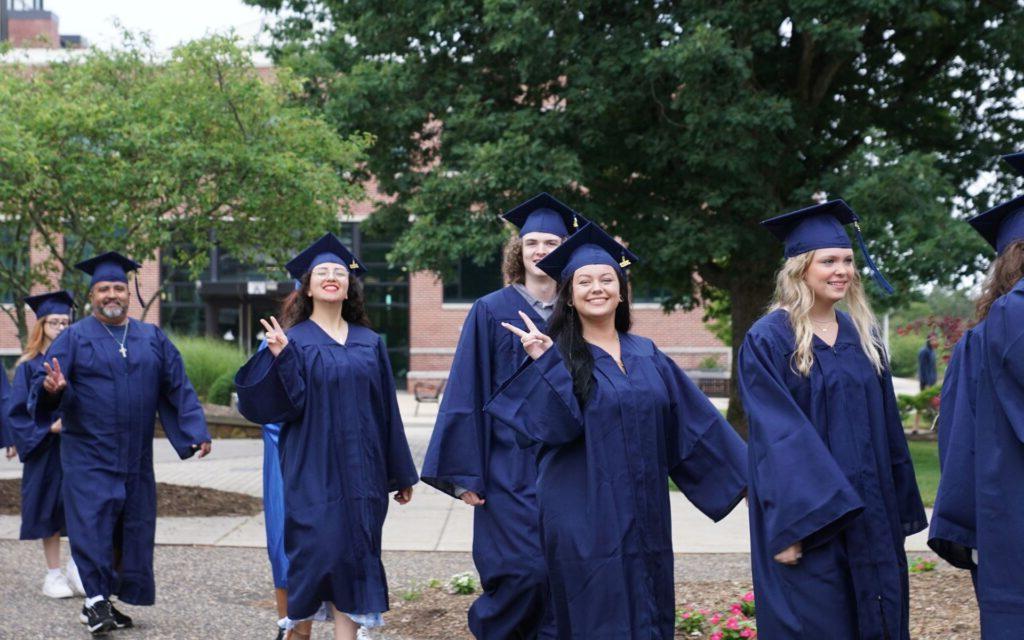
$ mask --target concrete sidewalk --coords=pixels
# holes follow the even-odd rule
[[[413,502],[404,506],[392,503],[383,531],[383,549],[390,551],[472,551],[472,508],[422,483],[416,486]],[[253,440],[217,440],[209,458],[180,461],[165,439],[154,442],[154,469],[158,482],[231,491],[259,497],[262,493],[263,441]],[[749,532],[745,504],[741,504],[720,523],[712,523],[678,492],[670,492],[674,551],[684,553],[749,553]],[[263,515],[250,517],[158,517],[156,538],[157,544],[202,545],[237,547],[265,547]],[[415,402],[408,393],[399,395],[400,409],[405,420],[407,435],[417,466],[421,466],[436,414],[437,405],[422,404],[419,416],[414,416]],[[20,516],[0,516],[0,539],[17,539],[20,524]],[[21,477],[21,465],[15,461],[0,460],[0,479]],[[925,532],[907,539],[907,551],[927,551]]]

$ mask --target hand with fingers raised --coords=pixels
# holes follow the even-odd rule
[[[548,336],[538,330],[536,326],[524,312],[520,311],[519,314],[528,329],[524,331],[506,322],[501,322],[502,326],[520,338],[523,348],[530,357],[535,360],[541,357],[553,344],[553,340]]]
[[[59,363],[56,358],[52,358],[52,363],[43,362],[43,367],[47,374],[42,386],[48,394],[54,395],[58,395],[63,392],[67,385],[67,381],[62,372]]]
[[[274,316],[271,316],[269,321],[260,318],[260,321],[265,330],[265,338],[267,343],[267,347],[276,358],[287,345],[289,341],[284,331]]]

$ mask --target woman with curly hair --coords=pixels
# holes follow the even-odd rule
[[[369,328],[359,278],[366,270],[333,234],[327,234],[290,261],[286,268],[302,285],[282,303],[283,326],[275,317],[262,321],[268,346],[254,355],[235,375],[241,413],[256,423],[280,423],[279,448],[284,490],[285,524],[284,543],[287,556],[287,607],[289,622],[333,618],[335,639],[354,640],[361,626],[371,628],[383,624],[381,614],[388,609],[387,583],[381,557],[381,533],[391,491],[399,504],[409,503],[417,477],[398,408],[393,377],[383,339]],[[292,638],[309,637],[293,628]]]
[[[785,244],[785,261],[777,276],[775,296],[768,312],[747,332],[737,360],[741,395],[749,421],[750,522],[753,572],[759,636],[766,638],[852,640],[909,640],[909,587],[904,538],[926,527],[926,520],[902,426],[887,360],[844,226],[859,219],[843,200],[835,200],[763,221],[763,225]],[[884,288],[891,290],[868,256],[858,229],[857,235],[867,262]],[[842,301],[847,312],[835,308]]]

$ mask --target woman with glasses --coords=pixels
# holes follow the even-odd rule
[[[284,489],[284,543],[287,556],[287,622],[294,640],[309,638],[294,624],[311,619],[333,619],[335,640],[355,640],[360,626],[370,628],[383,624],[382,613],[388,609],[387,582],[381,558],[381,535],[390,491],[399,504],[409,503],[417,477],[398,408],[394,380],[383,338],[369,328],[359,278],[366,270],[334,234],[327,234],[286,264],[290,274],[302,284],[283,302],[281,325],[274,316],[264,323],[267,347],[254,355],[236,374],[240,412],[259,424],[280,423],[279,452]]]
[[[73,559],[68,561],[67,576],[60,570],[60,535],[65,528],[60,447],[61,418],[57,412],[47,413],[36,419],[27,411],[27,400],[33,376],[42,368],[45,352],[60,333],[70,325],[73,297],[65,290],[28,297],[24,300],[35,313],[37,320],[30,333],[26,348],[19,360],[13,385],[9,416],[11,438],[24,465],[21,484],[22,504],[21,540],[41,539],[48,570],[42,589],[43,594],[52,598],[65,598],[84,594]]]

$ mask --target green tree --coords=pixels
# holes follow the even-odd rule
[[[809,204],[816,192],[845,197],[864,217],[864,231],[881,266],[902,292],[926,282],[949,283],[978,268],[983,246],[952,218],[972,212],[1000,193],[963,196],[982,170],[993,168],[1006,140],[1021,140],[1022,123],[1012,116],[1024,58],[1018,39],[1024,25],[1024,8],[1015,0],[986,2],[862,0],[840,3],[811,0],[642,1],[441,0],[245,0],[280,13],[271,54],[308,75],[307,95],[339,128],[371,131],[378,139],[366,167],[396,199],[377,208],[372,224],[403,231],[393,257],[411,266],[446,272],[456,258],[493,256],[503,235],[494,214],[535,191],[550,190],[626,239],[643,259],[634,279],[674,292],[665,307],[690,306],[714,290],[729,316],[734,352],[769,298],[782,248],[757,226],[757,220]],[[734,386],[728,417],[744,434],[746,422]]]
[[[301,243],[336,226],[340,202],[359,198],[362,192],[353,174],[372,138],[364,133],[339,137],[337,130],[299,101],[303,83],[286,69],[265,78],[252,62],[252,51],[239,47],[232,37],[213,37],[178,46],[168,57],[157,56],[146,42],[127,35],[123,47],[112,51],[92,50],[80,58],[35,70],[12,64],[0,65],[0,241],[0,290],[17,299],[29,294],[33,284],[49,284],[60,273],[60,284],[83,297],[86,279],[72,265],[96,251],[119,250],[141,261],[162,253],[162,260],[197,277],[207,265],[209,250],[216,243],[236,257],[277,269]],[[25,307],[17,304],[5,309],[25,337]],[[51,257],[33,264],[29,260],[30,245]],[[159,298],[159,291],[143,291],[146,310]]]

